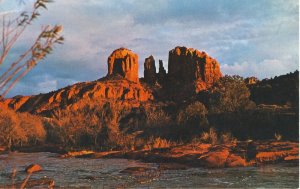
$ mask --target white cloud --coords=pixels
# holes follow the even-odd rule
[[[261,79],[272,77],[292,72],[298,69],[298,61],[294,61],[290,58],[288,58],[284,60],[272,59],[267,59],[257,63],[253,62],[234,63],[233,65],[229,65],[227,64],[221,65],[221,69],[224,74],[233,75],[239,75],[245,77],[255,76]]]

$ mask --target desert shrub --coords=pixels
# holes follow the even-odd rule
[[[202,99],[204,102],[208,102],[209,111],[213,113],[231,112],[255,108],[255,103],[250,100],[250,92],[245,83],[243,78],[239,76],[224,76],[217,82],[207,91],[202,92],[201,96],[207,99]]]
[[[219,137],[219,143],[223,144],[232,143],[236,143],[237,141],[237,139],[230,133],[232,132],[222,132]]]
[[[149,127],[162,127],[167,126],[171,124],[171,118],[165,111],[160,108],[150,108],[145,110],[146,116],[146,126]]]
[[[275,132],[274,137],[277,141],[280,141],[282,139],[282,135],[278,133],[276,133]]]
[[[207,111],[204,105],[200,102],[197,101],[189,105],[184,109],[179,111],[179,112],[176,119],[178,125],[189,126],[196,127],[200,127],[200,126],[204,127],[208,125],[208,122],[206,116],[208,112]]]
[[[118,124],[121,131],[122,132],[125,134],[130,134],[140,130],[146,127],[146,115],[145,108],[141,106],[142,107],[134,108],[133,108],[126,114],[121,118],[120,119]]]
[[[86,108],[79,109],[78,111],[58,110],[54,112],[56,118],[45,120],[45,127],[47,130],[47,142],[50,143],[59,144],[65,147],[72,146],[87,146],[91,144],[93,140],[93,145],[98,133],[101,128],[101,123],[95,114],[89,114]]]
[[[204,105],[197,101],[180,110],[179,111],[176,117],[176,126],[172,128],[173,132],[172,134],[176,140],[190,141],[195,135],[199,135],[203,131],[207,130],[209,124],[206,115],[207,115],[207,111]]]
[[[31,115],[27,113],[16,113],[15,111],[5,108],[1,108],[0,111],[0,145],[7,146],[8,148],[21,146],[26,145],[34,145],[43,142],[45,138],[46,134],[41,120],[39,117]]]
[[[218,135],[215,129],[214,128],[210,128],[209,131],[205,132],[202,133],[199,139],[201,142],[213,144],[213,145],[217,143],[218,141]]]
[[[66,128],[63,127],[59,125],[58,121],[55,119],[48,119],[43,121],[44,125],[47,132],[46,141],[47,143],[58,144],[63,145],[61,146],[66,146],[66,145],[68,142],[69,141]]]
[[[170,126],[173,122],[170,116],[160,107],[156,107],[150,106],[142,105],[136,108],[132,108],[131,111],[128,111],[128,114],[121,118],[119,123],[120,132],[128,137],[133,138],[138,138],[139,141],[143,140],[146,141],[150,137],[162,137],[164,138],[170,135]],[[139,148],[142,146],[134,144],[134,148]],[[137,133],[139,133],[138,135],[137,137]]]
[[[149,150],[160,148],[168,148],[172,146],[173,145],[175,145],[175,143],[170,141],[169,140],[158,137],[157,138],[151,137],[147,140],[149,141],[144,145],[144,149]]]
[[[29,144],[37,144],[45,141],[46,136],[46,132],[43,125],[41,118],[32,115],[27,113],[19,113],[18,116],[20,120],[20,125],[24,131],[27,138]]]
[[[17,116],[17,114],[10,110],[6,109],[0,109],[0,131],[1,135],[0,136],[0,140],[1,146],[5,146],[9,148],[11,148],[12,145],[19,143],[26,142],[27,139],[24,132],[23,131],[20,127],[20,122]]]
[[[119,121],[124,114],[127,109],[123,107],[118,103],[110,102],[96,104],[96,102],[92,102],[87,104],[80,108],[76,111],[62,110],[57,110],[53,112],[55,119],[47,120],[47,141],[50,143],[60,144],[66,148],[71,147],[79,148],[83,147],[85,148],[90,147],[88,148],[104,149],[102,150],[120,148],[120,146],[124,146],[125,141],[121,141],[119,129]]]

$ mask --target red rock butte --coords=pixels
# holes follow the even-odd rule
[[[138,55],[131,51],[125,48],[121,48],[114,50],[108,58],[108,71],[107,76],[95,81],[78,83],[49,93],[29,96],[17,96],[13,98],[6,99],[2,102],[0,102],[0,106],[10,107],[17,111],[34,113],[48,115],[53,113],[58,109],[68,109],[76,111],[78,109],[84,107],[86,103],[90,104],[99,105],[106,101],[118,102],[138,107],[140,103],[157,101],[172,100],[188,98],[192,95],[209,87],[221,77],[220,67],[218,62],[205,53],[191,48],[181,47],[176,47],[169,52],[168,74],[163,66],[163,62],[159,59],[159,70],[156,74],[155,58],[151,56],[145,59],[144,68],[145,78],[139,82],[138,73]]]
[[[108,58],[108,72],[107,77],[118,75],[130,81],[137,83],[139,82],[138,73],[138,55],[134,53],[130,50],[125,48],[121,48],[114,50],[110,56]]]
[[[200,91],[202,87],[200,86],[205,85],[205,88],[210,86],[219,79],[222,75],[219,63],[215,59],[211,57],[206,53],[200,51],[196,49],[184,47],[176,47],[169,52],[168,72],[168,76],[171,81],[179,82],[183,84],[194,82],[198,83],[196,87],[196,91]],[[180,79],[180,81],[177,80]]]
[[[206,53],[193,48],[181,47],[178,46],[173,49],[169,51],[168,70],[167,74],[160,59],[159,62],[159,71],[160,72],[156,73],[155,61],[152,55],[145,59],[144,68],[144,81],[151,85],[158,83],[163,85],[167,88],[177,88],[180,90],[178,93],[183,93],[188,92],[197,93],[202,90],[209,88],[212,84],[219,80],[222,75],[220,70],[220,66],[217,60],[211,57]],[[187,97],[191,94],[186,93]],[[174,89],[172,95],[174,94]],[[175,95],[178,95],[177,92]]]

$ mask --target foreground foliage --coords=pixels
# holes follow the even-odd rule
[[[35,145],[43,143],[46,137],[46,132],[42,123],[41,118],[32,115],[28,113],[17,113],[12,110],[8,109],[0,109],[0,146],[6,146],[9,148],[17,146]]]
[[[36,0],[30,12],[24,11],[19,15],[12,19],[7,15],[4,14],[0,20],[2,22],[0,44],[0,99],[5,97],[8,93],[20,79],[21,79],[30,71],[42,60],[46,58],[53,50],[55,44],[63,44],[64,39],[61,35],[62,27],[61,25],[49,26],[51,25],[44,26],[38,36],[34,39],[32,41],[31,45],[18,56],[14,55],[13,57],[17,57],[13,61],[7,62],[6,60],[12,49],[16,43],[28,28],[40,15],[41,9],[47,9],[47,4],[53,1],[45,0]],[[6,64],[6,67],[3,67],[3,64]]]

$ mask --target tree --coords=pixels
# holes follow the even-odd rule
[[[208,113],[206,107],[200,102],[197,101],[189,105],[184,109],[179,111],[178,115],[177,116],[177,124],[179,125],[183,125],[195,127],[205,127],[208,125],[208,121],[206,117],[207,113]]]
[[[208,92],[208,104],[210,112],[214,113],[229,112],[237,111],[251,108],[255,106],[254,102],[250,101],[249,96],[250,98],[250,93],[242,77],[236,75],[234,76],[225,76],[221,78],[218,82],[216,82]]]
[[[43,142],[46,136],[46,132],[45,131],[41,120],[39,117],[32,115],[28,113],[18,113],[8,108],[0,108],[0,145],[6,146],[8,148],[20,146],[25,145],[35,145],[40,142]]]
[[[61,35],[62,27],[61,25],[56,25],[52,27],[49,25],[42,27],[42,30],[33,43],[27,50],[13,61],[9,63],[8,67],[5,69],[3,66],[8,55],[11,52],[12,48],[19,39],[24,32],[40,15],[40,9],[47,9],[47,3],[53,2],[50,0],[36,0],[34,4],[31,12],[22,12],[20,15],[13,19],[7,19],[6,14],[2,18],[2,23],[0,45],[0,73],[2,73],[0,76],[0,99],[5,97],[15,84],[22,78],[31,70],[42,60],[49,54],[51,53],[55,44],[62,44],[64,39]]]

